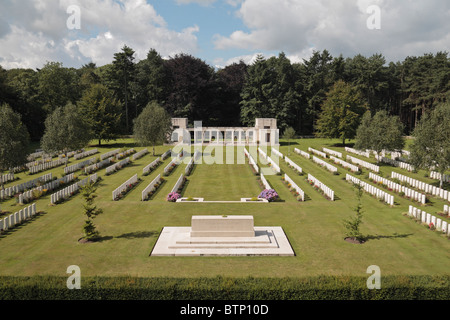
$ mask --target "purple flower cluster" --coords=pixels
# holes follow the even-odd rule
[[[181,197],[180,194],[179,194],[175,192],[170,192],[172,193],[169,193],[167,197],[167,201],[172,202],[177,202],[175,201]]]
[[[267,199],[270,202],[272,202],[276,200],[279,196],[275,190],[271,189],[266,189],[262,191],[258,197],[259,198]]]

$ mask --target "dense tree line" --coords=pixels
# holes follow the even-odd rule
[[[133,122],[150,102],[155,102],[161,106],[173,117],[187,117],[190,121],[202,120],[204,126],[252,126],[256,117],[275,117],[282,132],[291,126],[299,136],[319,133],[326,136],[327,119],[347,128],[338,133],[330,129],[336,137],[346,139],[356,132],[358,121],[354,116],[362,117],[362,107],[374,114],[382,109],[389,115],[398,116],[404,128],[404,134],[410,134],[422,118],[450,98],[450,56],[445,52],[407,58],[400,62],[389,62],[380,54],[375,54],[370,57],[359,55],[352,57],[334,57],[327,51],[315,52],[301,63],[291,63],[284,53],[268,58],[260,56],[250,65],[240,62],[217,70],[200,59],[186,54],[180,54],[165,60],[152,48],[145,59],[136,62],[134,49],[124,46],[110,64],[100,67],[90,63],[79,68],[67,68],[58,62],[49,62],[40,69],[16,69],[6,70],[0,67],[0,104],[5,103],[20,115],[33,140],[40,140],[44,133],[45,120],[53,111],[70,103],[78,107],[80,116],[86,118],[94,129],[96,140],[110,140],[120,134],[132,134]],[[353,118],[336,120],[332,107]]]

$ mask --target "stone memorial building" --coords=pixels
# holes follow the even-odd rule
[[[277,127],[277,120],[272,118],[256,118],[254,127],[202,127],[201,121],[194,122],[194,127],[188,127],[188,118],[172,118],[172,123],[173,131],[171,137],[171,142],[189,144],[193,143],[198,144],[221,143],[225,144],[248,145],[261,145],[274,146],[279,145],[279,130]]]

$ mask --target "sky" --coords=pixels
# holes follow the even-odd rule
[[[369,56],[382,53],[388,62],[402,61],[408,56],[415,56],[442,51],[450,51],[450,1],[445,0],[238,0],[0,0],[0,64],[4,69],[19,68],[40,68],[50,61],[62,62],[64,66],[78,68],[90,62],[102,66],[112,62],[114,55],[125,45],[135,50],[136,61],[144,59],[151,48],[155,49],[164,59],[180,54],[189,54],[203,60],[211,66],[221,68],[241,60],[250,65],[259,53],[267,58],[282,52],[294,63],[310,58],[314,51],[328,50],[333,56],[353,57],[358,54]]]

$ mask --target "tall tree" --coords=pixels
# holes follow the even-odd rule
[[[410,148],[411,153],[410,158],[411,163],[416,167],[428,170],[433,170],[441,173],[440,186],[442,188],[444,172],[450,168],[450,103],[446,103],[438,106],[430,113],[424,115],[413,132],[414,140]]]
[[[347,60],[345,65],[347,81],[360,90],[367,103],[370,110],[374,113],[381,109],[385,109],[386,101],[384,100],[385,94],[388,88],[388,76],[385,58],[379,54],[375,54],[368,58],[367,58],[359,54],[354,57]]]
[[[161,104],[165,102],[169,90],[168,85],[168,78],[167,71],[164,65],[164,61],[160,55],[156,50],[152,49],[148,52],[146,59],[139,61],[136,65],[136,85],[135,90],[136,102],[141,111],[150,101],[155,101]]]
[[[78,83],[79,83],[79,78],[75,69],[71,68],[65,68],[61,62],[48,62],[43,68],[38,71],[38,84],[39,96],[42,104],[47,112],[50,113],[58,107],[63,107],[69,102],[76,103],[81,94]]]
[[[240,104],[241,99],[240,95],[245,82],[248,67],[242,60],[238,63],[233,63],[218,71],[216,79],[217,83],[217,92],[216,96],[219,100],[216,112],[217,113],[212,115],[214,118],[214,124],[225,126],[240,126]]]
[[[204,124],[208,124],[209,119],[215,112],[211,103],[215,98],[216,86],[214,69],[203,61],[190,55],[184,54],[180,54],[168,60],[166,60],[164,64],[168,73],[168,84],[171,89],[168,95],[164,106],[169,113],[175,117],[184,117],[195,120],[202,120]]]
[[[2,172],[17,166],[23,165],[26,161],[27,153],[29,142],[29,135],[27,130],[23,123],[22,123],[20,114],[14,112],[10,106],[6,104],[1,104],[0,109],[0,177]],[[3,190],[3,182],[1,178],[1,187]]]
[[[323,104],[321,113],[320,113],[316,128],[317,130],[316,134],[321,137],[330,138],[341,138],[344,146],[345,146],[345,140],[354,138],[362,117],[367,110],[365,102],[359,90],[341,80],[338,80],[327,94],[326,100]]]
[[[171,118],[164,108],[160,106],[154,101],[147,105],[139,116],[134,121],[134,137],[139,144],[143,146],[149,145],[153,146],[153,155],[155,155],[155,146],[164,143],[168,138],[171,132]]]
[[[89,125],[92,130],[93,138],[97,139],[100,147],[102,139],[103,140],[107,141],[116,139],[116,138],[120,132],[119,126],[120,122],[122,105],[114,96],[111,90],[107,89],[103,84],[93,84],[90,88],[86,90],[78,103],[79,111],[83,118]]]
[[[378,111],[372,118],[369,110],[365,113],[357,130],[355,148],[360,150],[369,149],[374,150],[379,157],[382,150],[393,151],[400,151],[404,148],[405,142],[403,136],[403,126],[398,116],[390,116],[385,110]]]
[[[130,133],[129,127],[130,121],[130,105],[134,103],[132,93],[133,83],[135,80],[135,67],[134,58],[135,51],[129,47],[125,45],[120,52],[114,54],[114,60],[107,76],[108,80],[108,87],[114,91],[118,99],[123,102],[125,117],[124,116],[125,133]]]
[[[272,81],[274,77],[273,71],[268,68],[266,60],[262,55],[258,55],[254,62],[248,69],[248,73],[241,95],[241,121],[244,125],[253,126],[256,118],[265,118],[272,114],[270,107],[269,96],[272,89]]]
[[[46,116],[46,110],[44,110],[41,102],[39,99],[38,76],[38,72],[31,69],[12,69],[7,71],[7,83],[13,95],[9,103],[13,110],[21,114],[23,123],[27,126],[31,140],[39,141],[42,136],[44,129],[44,123]]]
[[[81,116],[76,106],[70,103],[69,103],[64,107],[59,107],[45,119],[45,133],[41,140],[41,148],[48,153],[55,152],[62,152],[67,155],[67,152],[81,149],[87,146],[90,141],[92,136],[89,124]]]

